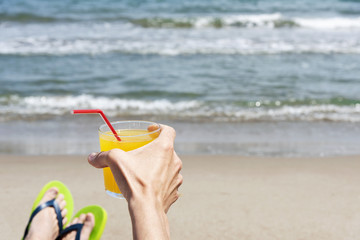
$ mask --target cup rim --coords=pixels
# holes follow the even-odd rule
[[[153,122],[149,121],[137,120],[128,120],[124,121],[120,121],[110,122],[112,126],[113,125],[121,123],[137,122],[142,123],[148,123],[150,127],[150,125],[157,125],[158,127],[159,128],[155,130],[144,134],[134,135],[129,136],[123,135],[117,135],[121,138],[122,137],[128,138],[135,137],[145,136],[158,132],[160,132],[161,129],[160,124]],[[111,131],[111,134],[106,133],[101,130],[101,128],[105,126],[108,127],[107,124],[103,124],[99,126],[98,131],[100,135],[110,136],[114,136],[114,135]],[[116,128],[115,129],[116,131]]]

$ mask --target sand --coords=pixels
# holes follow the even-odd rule
[[[169,212],[169,216],[172,239],[314,239],[321,240],[356,239],[360,239],[360,157],[308,158],[269,158],[226,156],[182,156],[184,183],[180,190],[182,195]],[[102,171],[89,166],[85,156],[14,156],[0,155],[0,183],[1,189],[0,204],[1,210],[0,225],[1,239],[20,239],[29,216],[32,203],[39,191],[46,182],[56,179],[63,181],[72,191],[75,201],[75,212],[86,205],[95,204],[101,205],[108,210],[108,222],[103,235],[103,239],[132,239],[131,228],[126,201],[112,198],[105,194],[103,188]]]

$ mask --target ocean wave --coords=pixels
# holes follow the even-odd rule
[[[69,19],[58,19],[54,17],[37,15],[32,13],[20,13],[14,14],[0,13],[0,23],[3,22],[9,22],[28,23],[49,23],[59,21],[65,21]]]
[[[136,25],[147,28],[209,28],[238,27],[242,28],[265,27],[277,28],[284,27],[292,27],[299,26],[296,22],[290,19],[283,18],[279,12],[274,14],[243,15],[217,16],[187,17],[169,18],[155,17],[149,18],[133,19],[129,19],[130,22]]]
[[[12,14],[0,13],[0,22],[37,23],[72,22],[110,22],[108,23],[116,22],[131,23],[131,24],[145,28],[227,28],[231,27],[236,28],[257,28],[261,27],[270,28],[292,28],[331,29],[356,28],[360,28],[360,17],[345,17],[341,16],[327,17],[303,17],[285,16],[281,13],[263,14],[247,14],[229,15],[207,16],[155,16],[140,18],[133,18],[125,16],[95,17],[91,19],[74,18],[66,17],[58,17],[38,15],[31,13],[24,13]]]
[[[360,17],[354,18],[333,17],[331,18],[294,18],[295,23],[302,27],[317,29],[333,29],[352,28],[360,28]]]
[[[315,39],[312,41],[304,41],[288,39],[266,39],[266,41],[259,41],[255,39],[249,39],[241,37],[209,39],[205,37],[201,38],[177,39],[150,39],[146,41],[142,39],[132,40],[111,38],[107,39],[101,38],[89,38],[61,39],[45,37],[27,37],[10,40],[0,40],[0,55],[47,55],[102,54],[110,53],[133,54],[138,54],[145,55],[149,54],[174,56],[179,55],[205,54],[236,55],[252,55],[275,54],[300,54],[304,53],[327,54],[337,53],[342,54],[360,54],[360,41],[355,39],[340,40],[338,39],[329,40],[328,42],[323,39]]]
[[[360,122],[360,105],[359,101],[350,101],[348,105],[336,105],[330,102],[329,104],[322,103],[314,105],[300,105],[308,101],[295,101],[291,106],[289,102],[276,101],[267,103],[259,102],[249,102],[245,105],[240,106],[233,103],[209,102],[194,100],[179,101],[175,102],[164,99],[152,100],[120,99],[119,98],[95,97],[90,95],[70,96],[36,96],[20,97],[16,95],[10,95],[12,96],[0,97],[0,120],[4,121],[16,119],[39,119],[50,116],[60,116],[69,115],[71,110],[78,108],[98,108],[102,109],[110,116],[130,117],[155,116],[159,118],[190,121],[209,121],[232,122],[273,121],[323,121],[346,122]]]
[[[300,28],[323,29],[360,28],[360,17],[354,17],[350,18],[340,17],[309,18],[303,17],[286,17],[279,13],[275,13],[273,14],[264,14],[242,15],[211,16],[195,17],[163,18],[159,17],[136,19],[129,19],[130,22],[136,25],[147,28],[222,28],[226,27],[245,28],[256,28],[260,27],[273,28],[289,28],[296,27]]]

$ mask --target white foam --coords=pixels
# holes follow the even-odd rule
[[[157,28],[161,27],[166,28],[176,28],[176,23],[186,23],[196,28],[232,27],[251,28],[259,28],[294,27],[298,27],[320,29],[330,29],[353,28],[360,28],[360,17],[342,17],[338,16],[330,17],[317,18],[309,17],[293,17],[285,16],[280,13],[275,13],[271,14],[245,14],[229,15],[209,16],[187,17],[163,18],[163,24],[159,24],[162,22],[162,18],[148,19],[150,26]],[[138,27],[139,22],[135,21],[134,25]],[[173,23],[167,23],[170,19]]]
[[[172,38],[167,41],[161,39],[145,40],[105,39],[76,39],[70,40],[35,38],[25,38],[9,41],[0,41],[0,54],[33,55],[43,54],[48,55],[96,54],[101,54],[113,52],[136,54],[182,55],[185,54],[221,54],[225,55],[232,54],[250,55],[263,54],[302,53],[349,53],[360,54],[360,42],[357,38],[347,39],[341,41],[336,38],[327,40],[321,39],[315,39],[313,40],[268,38],[261,41],[255,39],[239,36],[233,37],[223,36],[225,37],[203,38],[176,39]]]
[[[284,26],[291,27],[291,23],[297,27],[320,29],[333,29],[356,28],[360,28],[360,17],[341,17],[339,16],[318,18],[308,17],[291,17],[285,16],[280,13],[275,13],[271,14],[244,14],[230,15],[210,16],[188,17],[180,17],[171,19],[175,22],[181,22],[188,23],[192,24],[195,28],[211,28],[215,27],[214,23],[218,22],[223,27],[235,27],[256,28],[260,27],[273,28],[277,27],[276,23],[284,23]],[[153,27],[157,27],[156,25]]]
[[[279,13],[275,13],[273,14],[265,14],[243,15],[228,15],[216,17],[198,17],[193,20],[195,27],[201,28],[208,27],[213,27],[213,24],[216,19],[220,20],[224,26],[236,26],[236,24],[241,24],[242,27],[252,28],[259,27],[275,28],[277,23],[281,22],[286,23],[286,22],[291,23],[298,27],[320,29],[333,29],[360,28],[360,17],[325,17],[321,18],[303,17],[287,17]]]
[[[194,54],[240,54],[245,55],[264,54],[301,53],[346,53],[360,54],[360,18],[331,17],[325,18],[307,18],[303,17],[289,18],[279,13],[272,14],[242,15],[224,15],[218,17],[225,26],[221,29],[214,29],[214,21],[218,18],[213,16],[202,16],[184,19],[184,21],[193,21],[195,28],[185,29],[176,29],[143,28],[137,25],[135,26],[127,22],[95,23],[55,23],[50,25],[38,24],[33,24],[10,26],[0,26],[1,37],[0,42],[0,54],[29,55],[61,55],[84,54],[101,54],[115,52],[130,54],[148,54],[171,55]],[[276,21],[288,21],[296,22],[300,27],[279,30],[274,28]],[[232,26],[239,22],[244,24],[245,28],[236,28]]]
[[[96,97],[90,95],[70,96],[31,96],[22,98],[15,95],[5,98],[0,98],[0,119],[4,119],[10,116],[33,117],[44,115],[69,115],[71,110],[79,108],[99,108],[104,110],[109,116],[130,116],[153,115],[167,118],[189,120],[222,121],[226,122],[231,121],[239,122],[256,121],[324,121],[347,122],[360,122],[360,104],[356,104],[351,106],[338,106],[330,104],[304,106],[284,106],[273,108],[265,108],[260,106],[247,108],[235,106],[227,103],[209,103],[198,101],[181,101],[173,102],[165,99],[151,100],[143,100]]]
[[[230,26],[235,24],[240,23],[245,27],[265,27],[263,26],[270,27],[274,27],[274,21],[282,19],[282,15],[279,13],[275,13],[273,14],[268,14],[246,15],[231,15],[215,17],[201,17],[195,18],[194,22],[194,26],[198,28],[211,27],[213,27],[213,24],[216,19],[220,20],[223,25],[226,26]]]
[[[345,106],[327,105],[321,104],[323,105],[309,106],[284,106],[279,108],[267,109],[263,109],[243,111],[238,111],[233,114],[236,117],[245,120],[269,120],[292,121],[319,121],[352,122],[360,122],[360,103],[353,106]]]
[[[331,17],[333,18],[294,18],[294,21],[302,27],[318,29],[334,29],[355,28],[360,28],[360,17],[356,18]]]
[[[174,103],[164,99],[150,101],[146,101],[130,99],[120,99],[101,97],[95,97],[88,95],[82,95],[78,96],[32,96],[21,98],[17,96],[12,96],[6,99],[7,104],[0,107],[0,114],[18,114],[22,115],[33,114],[42,114],[59,115],[68,114],[71,110],[79,108],[99,108],[108,111],[109,115],[124,114],[132,114],[136,115],[147,114],[165,114],[170,111],[181,111],[194,108],[199,104],[195,101],[181,101]],[[0,102],[5,102],[5,98],[1,98]]]
[[[0,42],[0,54],[29,55],[61,55],[84,54],[101,54],[115,52],[130,54],[182,55],[187,54],[239,54],[244,55],[298,53],[323,53],[360,54],[360,18],[343,18],[339,17],[327,18],[288,18],[304,28],[272,29],[277,21],[287,20],[287,18],[279,13],[273,14],[243,15],[227,15],[219,17],[226,27],[219,29],[213,29],[216,17],[210,16],[205,16],[190,18],[194,23],[195,28],[185,29],[174,29],[144,28],[121,22],[103,23],[56,23],[49,25],[38,24],[18,25],[12,27],[0,26],[1,37]],[[245,28],[235,28],[231,26],[239,22],[245,24]]]

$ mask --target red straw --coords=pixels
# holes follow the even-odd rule
[[[121,141],[120,137],[117,134],[115,130],[105,115],[102,110],[98,109],[82,109],[80,110],[74,110],[70,113],[75,114],[92,114],[96,113],[100,114],[103,119],[114,135],[118,141]]]

